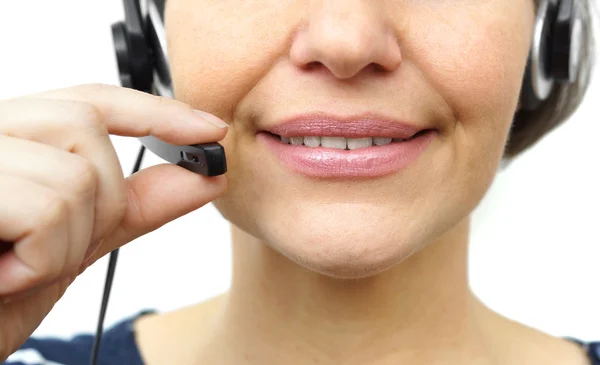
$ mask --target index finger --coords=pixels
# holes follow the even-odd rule
[[[87,84],[52,90],[26,96],[23,98],[35,98],[69,100],[74,100],[90,103],[102,114],[109,133],[114,135],[136,137],[154,136],[168,143],[182,145],[218,141],[222,140],[227,132],[227,123],[214,115],[203,111],[197,110],[187,104],[177,100],[150,94],[127,88],[112,85],[98,84]]]

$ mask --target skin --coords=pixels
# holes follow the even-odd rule
[[[533,30],[534,2],[519,0],[450,1],[354,0],[332,1],[318,0],[168,0],[165,20],[176,98],[225,119],[231,127],[223,142],[228,158],[228,192],[213,203],[232,224],[234,266],[232,286],[227,294],[179,311],[141,318],[135,325],[141,350],[147,364],[371,364],[587,364],[581,348],[504,318],[481,303],[468,286],[467,258],[470,215],[491,185],[497,171],[515,111]],[[378,112],[424,127],[438,129],[434,141],[415,163],[404,170],[382,178],[334,181],[304,178],[283,166],[256,139],[257,132],[288,116],[309,111],[321,111],[344,115]],[[187,283],[202,283],[203,278],[188,278]]]

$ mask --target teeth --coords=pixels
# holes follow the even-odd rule
[[[346,145],[347,143],[346,138],[342,137],[321,137],[321,144],[323,147],[330,148],[346,149]]]
[[[374,139],[373,137],[373,144],[379,146],[388,144],[392,142],[392,138],[375,137]]]
[[[400,142],[404,139],[393,138],[377,137],[355,138],[335,137],[308,136],[304,137],[292,137],[288,138],[280,136],[281,141],[284,143],[294,145],[303,145],[314,148],[321,146],[326,148],[347,149],[351,150],[373,146],[382,146],[394,142]]]
[[[347,141],[347,145],[348,149],[353,150],[353,149],[364,148],[368,147],[372,145],[372,138],[368,137],[369,138],[348,138]]]
[[[304,138],[302,137],[291,137],[290,140],[290,144],[295,145],[302,145],[304,140]]]
[[[321,144],[321,137],[317,136],[311,136],[307,137],[303,137],[304,142],[304,146],[305,145],[309,147],[319,147]]]

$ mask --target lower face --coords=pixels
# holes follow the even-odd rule
[[[166,25],[173,80],[176,97],[196,108],[215,114],[230,124],[229,133],[223,141],[228,160],[228,192],[214,203],[231,223],[292,260],[316,272],[337,277],[363,277],[384,271],[431,243],[469,216],[491,185],[502,155],[517,102],[530,44],[535,9],[532,1],[518,0],[455,1],[349,0],[332,2],[312,0],[168,0],[166,12]],[[366,121],[341,120],[336,137],[383,137],[384,131],[406,122],[423,131],[411,139],[378,146],[390,139],[367,139],[345,140],[314,137],[311,133],[336,134],[319,128],[324,125],[323,114],[341,117],[360,116],[372,119],[380,115],[395,120],[382,128]],[[307,113],[320,115],[299,130],[280,127],[284,120]],[[286,136],[303,145],[292,145],[280,136]],[[342,151],[343,142],[355,148]]]

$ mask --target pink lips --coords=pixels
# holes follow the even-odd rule
[[[408,138],[411,137],[423,129],[409,125],[383,119],[366,118],[341,120],[319,116],[308,116],[310,117],[297,118],[268,129],[268,132],[289,138],[295,136],[333,136],[350,138],[373,137]]]
[[[432,129],[424,130],[420,128],[385,119],[371,118],[339,119],[320,115],[297,118],[276,126],[258,134],[257,139],[262,143],[289,168],[296,172],[310,177],[327,178],[371,178],[385,176],[401,170],[417,159],[435,137],[436,131]],[[305,136],[333,136],[350,138],[373,137],[383,137],[403,139],[407,140],[380,146],[374,146],[352,150],[285,144],[278,136],[288,137]]]

